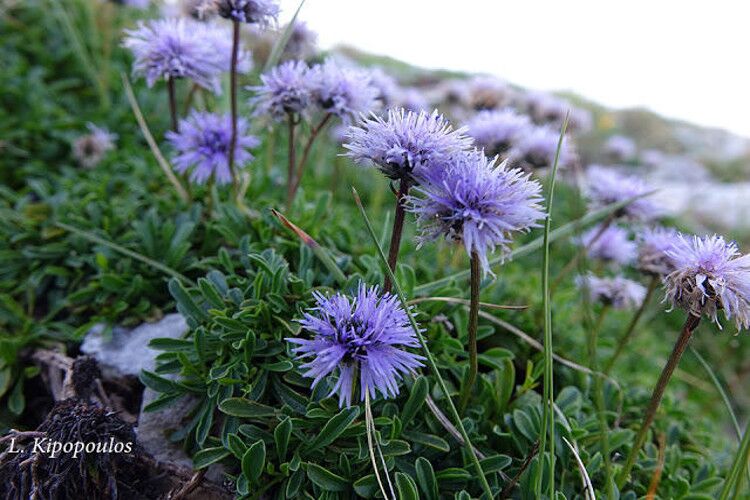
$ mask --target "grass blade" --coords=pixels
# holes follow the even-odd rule
[[[109,247],[117,252],[132,258],[148,265],[170,276],[189,284],[195,284],[193,281],[177,271],[161,263],[143,255],[128,249],[120,245],[102,238],[92,233],[61,222],[56,222],[55,225],[60,228],[77,235],[93,243]]]
[[[282,223],[285,226],[295,233],[305,245],[307,245],[321,262],[329,271],[340,285],[347,283],[347,278],[324,247],[323,247],[304,231],[290,221],[282,214],[275,209],[271,209],[273,215],[277,217]]]
[[[611,204],[591,212],[576,220],[550,231],[548,241],[550,243],[570,235],[576,231],[595,223],[633,202],[656,192],[655,190],[620,202]],[[417,295],[423,295],[456,281],[468,278],[470,274],[468,270],[463,270],[440,279],[417,286],[413,292]],[[505,256],[505,260],[510,260],[530,254],[544,246],[544,237],[542,236],[513,250]],[[490,267],[499,264],[504,260],[501,256],[490,260]]]
[[[384,269],[390,278],[394,290],[407,314],[408,318],[427,360],[429,367],[433,372],[446,399],[452,417],[464,441],[464,445],[468,451],[487,499],[493,498],[493,494],[470,439],[456,408],[448,392],[446,384],[439,371],[435,361],[410,310],[404,294],[388,264],[386,256],[379,242],[356,189],[352,188],[353,195],[372,240],[376,247]]]
[[[278,62],[292,34],[296,21],[301,9],[306,0],[302,0],[289,23],[279,39],[275,43],[264,66],[263,71],[265,73],[275,66]]]
[[[585,466],[582,461],[575,447],[563,436],[562,440],[569,448],[575,459],[582,478],[582,482],[584,490],[584,500],[595,500],[594,489],[590,478]]]
[[[550,234],[555,184],[560,154],[569,119],[569,113],[563,122],[558,142],[549,182],[547,205],[547,215],[545,219],[543,241],[542,289],[543,295],[544,329],[544,356],[543,415],[539,441],[540,445],[540,463],[544,463],[544,454],[546,450],[546,440],[549,433],[550,440],[550,482],[548,498],[554,498],[555,443],[553,400],[553,359],[551,314],[549,272]],[[539,474],[536,486],[537,497],[541,499],[542,479],[543,474]]]
[[[151,133],[139,106],[131,85],[126,75],[123,72],[122,77],[123,85],[129,102],[139,126],[158,164],[174,187],[183,202],[188,203],[190,200],[190,196],[175,175],[171,167],[162,154],[158,146]]]

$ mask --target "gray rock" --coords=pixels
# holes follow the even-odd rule
[[[91,329],[85,338],[81,346],[82,352],[92,356],[98,361],[105,377],[121,377],[127,375],[137,376],[142,370],[153,370],[155,366],[155,356],[160,352],[148,347],[149,342],[155,338],[165,337],[174,339],[180,338],[187,332],[188,328],[183,316],[179,314],[169,314],[156,323],[145,323],[133,329],[115,327],[110,336],[104,336],[104,325],[97,325]]]

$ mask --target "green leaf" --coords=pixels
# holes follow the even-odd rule
[[[512,461],[511,457],[504,455],[496,455],[482,459],[480,462],[485,473],[489,475],[496,473],[505,469],[511,465]]]
[[[448,442],[439,436],[413,431],[409,431],[402,434],[404,438],[412,442],[433,448],[434,449],[446,453],[450,451],[450,446]]]
[[[222,412],[232,416],[246,418],[258,418],[271,417],[276,414],[276,410],[269,406],[243,398],[238,397],[234,397],[223,400],[219,405],[219,408]]]
[[[157,392],[164,393],[173,393],[177,391],[182,391],[181,387],[171,380],[149,371],[144,370],[140,373],[139,378],[144,385]]]
[[[274,430],[274,439],[277,453],[280,462],[284,463],[289,442],[293,427],[292,421],[289,417],[285,417],[277,426]]]
[[[513,360],[514,354],[510,351],[506,349],[498,347],[494,348],[491,348],[478,355],[478,359],[479,363],[490,368],[495,369],[502,370],[504,366],[504,360],[507,359]]]
[[[241,466],[243,474],[249,479],[256,482],[260,477],[264,468],[266,453],[265,443],[261,440],[259,440],[249,447],[242,459]]]
[[[327,446],[334,442],[350,425],[359,415],[359,407],[355,406],[343,410],[333,417],[326,423],[321,431],[312,442],[307,450],[312,451],[322,447]]]
[[[306,463],[306,471],[309,479],[315,484],[326,491],[339,492],[347,491],[349,487],[349,481],[321,466],[314,463]]]
[[[423,457],[419,457],[415,463],[415,468],[418,485],[427,500],[439,500],[438,486],[433,467],[427,459]]]
[[[241,438],[236,434],[232,433],[227,436],[227,446],[235,457],[241,460],[247,451],[247,447]]]
[[[414,481],[409,475],[400,472],[396,472],[395,477],[396,487],[398,494],[400,500],[419,500],[419,497],[416,485]]]
[[[356,493],[360,496],[367,499],[374,498],[379,491],[379,487],[376,478],[374,474],[370,474],[363,477],[354,482],[353,487]]]
[[[226,457],[230,454],[229,450],[222,447],[213,447],[209,448],[206,448],[199,451],[193,456],[194,469],[201,469],[219,461]]]
[[[429,384],[427,380],[424,376],[419,376],[415,381],[413,385],[408,399],[404,406],[400,416],[402,423],[402,428],[406,428],[408,424],[421,408],[426,400],[429,389]]]
[[[13,414],[17,415],[21,415],[25,408],[25,398],[23,392],[23,385],[24,379],[23,377],[19,377],[12,391],[9,396],[7,404],[8,408]]]
[[[208,316],[205,311],[198,306],[179,280],[173,278],[169,280],[168,289],[175,300],[181,313],[193,319],[199,323],[208,320]]]

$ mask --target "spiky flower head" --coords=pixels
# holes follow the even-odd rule
[[[161,79],[189,78],[197,84],[218,94],[221,90],[220,75],[230,69],[231,38],[223,28],[213,25],[182,18],[168,18],[138,23],[137,29],[125,31],[126,36],[122,44],[134,53],[133,74],[144,77],[148,85],[152,86]],[[242,72],[248,71],[251,65],[248,52],[241,51],[238,70]]]
[[[285,59],[300,60],[304,60],[314,56],[317,50],[317,33],[312,30],[304,21],[296,21],[292,27],[291,32],[283,51],[282,57]],[[284,33],[288,26],[280,31]]]
[[[666,298],[674,307],[679,307],[696,317],[700,317],[704,314],[719,326],[718,311],[723,310],[725,318],[729,321],[733,318],[738,330],[750,328],[750,255],[741,255],[735,242],[726,242],[722,236],[713,235],[701,237],[696,236],[690,237],[679,236],[672,249],[667,252],[673,259],[675,270],[665,278]]]
[[[585,276],[578,276],[576,279],[576,284],[582,292],[587,294],[588,300],[592,302],[599,302],[617,309],[632,309],[640,306],[644,299],[646,294],[646,289],[639,283],[621,276],[600,278],[590,273]]]
[[[653,276],[662,277],[667,275],[674,270],[674,263],[672,258],[669,254],[678,238],[679,233],[671,228],[657,227],[644,229],[637,237],[638,249],[638,261],[637,265],[639,270],[644,273]]]
[[[490,272],[487,254],[499,247],[504,256],[507,252],[514,233],[526,231],[538,225],[538,221],[545,216],[542,205],[541,185],[519,169],[508,168],[505,162],[498,164],[497,158],[490,159],[478,150],[465,154],[446,170],[430,170],[428,181],[416,189],[418,195],[408,197],[408,210],[416,214],[420,230],[419,243],[439,238],[463,243],[469,256],[476,252],[485,273]]]
[[[630,202],[616,213],[617,216],[626,217],[632,220],[647,221],[658,217],[661,213],[658,205],[648,197],[649,187],[639,178],[618,173],[616,169],[593,165],[587,169],[586,188],[586,193],[590,203],[590,208],[595,209],[611,204],[625,201],[632,198],[640,196],[640,198]]]
[[[633,262],[636,256],[637,248],[635,243],[629,239],[628,231],[616,225],[610,225],[606,227],[599,226],[593,228],[582,235],[582,243],[586,249],[588,257],[590,258],[623,265],[627,265]]]
[[[369,69],[370,83],[377,91],[377,95],[376,97],[380,102],[383,108],[389,108],[395,105],[401,90],[399,85],[395,78],[386,72],[380,67],[374,67]]]
[[[255,96],[250,101],[255,107],[255,113],[269,116],[276,120],[283,120],[290,114],[300,115],[306,113],[312,102],[312,88],[309,68],[304,61],[289,61],[277,66],[261,76],[262,85],[249,88],[255,92]]]
[[[626,162],[634,159],[637,155],[637,146],[634,140],[628,137],[621,135],[612,135],[606,142],[604,146],[604,151],[611,160],[615,162]]]
[[[215,0],[217,13],[224,18],[243,23],[254,24],[265,26],[269,25],[276,21],[279,13],[279,6],[275,0]]]
[[[341,66],[332,59],[328,59],[322,64],[311,68],[311,81],[314,101],[324,113],[330,113],[348,123],[354,117],[360,114],[369,112],[377,107],[378,90],[372,86],[369,73],[359,68]]]
[[[444,169],[470,148],[471,140],[464,133],[463,129],[454,130],[448,121],[435,110],[431,113],[406,111],[402,108],[389,110],[386,119],[373,114],[363,119],[358,125],[349,127],[344,147],[349,151],[345,154],[361,165],[374,164],[383,174],[392,179],[407,179],[418,184],[427,174],[428,170]]]
[[[524,95],[523,99],[526,111],[531,117],[535,123],[542,125],[546,124],[559,129],[567,114],[568,118],[568,130],[584,131],[590,129],[592,125],[592,121],[591,114],[585,110],[574,106],[566,100],[547,92],[539,91],[529,91]]]
[[[474,139],[477,146],[482,149],[490,156],[507,153],[517,140],[530,129],[531,123],[528,116],[519,114],[511,108],[506,109],[481,111],[467,122],[468,134]]]
[[[73,155],[82,167],[89,168],[93,168],[103,159],[107,152],[115,148],[116,134],[110,133],[107,129],[99,127],[91,123],[87,123],[88,133],[79,137],[73,142],[72,149]]]
[[[397,102],[400,107],[402,107],[408,111],[418,112],[427,110],[430,106],[426,97],[422,91],[414,87],[407,87],[400,90],[397,95]]]
[[[287,341],[296,345],[293,351],[299,358],[306,361],[301,367],[305,377],[313,378],[313,388],[329,375],[337,373],[337,377],[330,394],[338,394],[340,406],[349,406],[358,380],[360,400],[364,400],[367,392],[374,399],[378,391],[384,398],[395,397],[399,392],[398,382],[404,374],[414,373],[422,364],[423,357],[406,350],[419,345],[406,313],[395,296],[389,293],[381,294],[377,286],[368,287],[360,283],[356,296],[352,297],[339,293],[327,298],[319,292],[312,292],[317,305],[308,311],[299,322],[305,330],[313,335],[313,339],[287,338]]]
[[[528,128],[515,142],[514,147],[510,150],[509,155],[513,164],[529,171],[537,169],[548,168],[553,166],[560,135],[560,131],[547,126],[536,126]],[[562,142],[558,164],[560,168],[567,166],[573,159],[573,154],[566,136]]]
[[[515,90],[506,82],[493,76],[478,76],[468,81],[468,93],[467,91],[468,104],[470,108],[477,111],[499,109],[510,105],[515,97]]]
[[[212,178],[219,184],[226,184],[232,180],[228,165],[228,155],[231,141],[232,125],[231,116],[195,111],[179,122],[179,133],[169,131],[166,135],[176,153],[173,159],[175,170],[181,173],[190,172],[190,179],[194,182],[201,184]],[[241,168],[254,159],[248,149],[258,146],[260,142],[257,138],[247,133],[248,127],[246,120],[239,118],[237,125],[237,138],[234,157],[235,165]]]

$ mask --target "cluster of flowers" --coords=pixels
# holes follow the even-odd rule
[[[454,130],[445,118],[437,112],[414,112],[401,109],[389,111],[385,117],[371,115],[347,131],[346,154],[361,166],[376,166],[387,178],[415,185],[414,194],[404,198],[405,208],[416,215],[421,243],[440,238],[463,244],[468,254],[478,259],[485,272],[491,272],[487,255],[497,247],[504,253],[507,249],[513,233],[530,230],[544,217],[540,184],[520,169],[512,168],[474,148],[464,129]],[[419,357],[406,351],[395,351],[390,348],[416,346],[415,332],[408,328],[407,318],[393,296],[387,293],[379,297],[377,289],[361,287],[356,299],[351,301],[342,294],[328,299],[317,295],[317,307],[305,316],[301,326],[315,335],[313,340],[289,339],[300,346],[294,351],[310,359],[304,367],[317,384],[325,375],[338,372],[338,380],[331,391],[338,393],[341,403],[350,404],[354,377],[360,376],[360,396],[377,391],[387,398],[399,392],[395,380],[419,365]]]
[[[631,201],[613,215],[636,225],[636,241],[631,241],[628,230],[611,222],[591,230],[583,236],[582,242],[590,258],[608,263],[613,267],[633,265],[643,274],[661,281],[666,289],[666,299],[672,306],[687,310],[692,316],[700,317],[704,314],[719,325],[718,311],[723,311],[727,320],[733,319],[738,329],[750,328],[750,256],[741,256],[736,244],[716,235],[702,237],[685,235],[673,229],[648,224],[660,216],[659,206],[648,199],[649,189],[640,179],[620,174],[611,168],[593,166],[588,169],[588,195],[592,209],[615,203]],[[609,304],[616,308],[632,308],[640,306],[645,296],[645,287],[620,275],[610,278],[601,278],[590,275],[579,278],[578,282],[587,292],[591,300]]]

